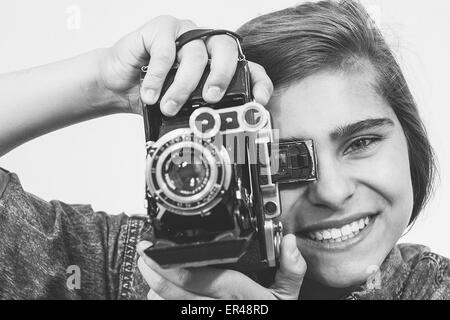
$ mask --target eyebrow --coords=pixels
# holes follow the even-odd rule
[[[337,140],[342,139],[348,137],[365,130],[374,129],[384,127],[394,127],[395,125],[393,121],[388,118],[376,118],[374,119],[367,119],[346,125],[338,127],[331,132],[330,136],[332,140]],[[280,139],[280,142],[294,142],[300,140],[308,140],[312,138],[290,136],[284,139]]]
[[[343,126],[338,127],[330,133],[331,139],[336,140],[352,136],[353,135],[362,131],[384,127],[394,127],[394,123],[391,119],[387,118],[377,118],[375,119],[367,119]]]

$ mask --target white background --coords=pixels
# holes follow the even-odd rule
[[[291,0],[262,0],[245,2],[241,0],[214,1],[210,0],[166,0],[162,1],[148,0],[107,1],[67,0],[14,1],[1,0],[0,5],[0,74],[60,60],[100,47],[110,46],[121,37],[157,15],[170,14],[180,18],[188,18],[205,27],[236,29],[243,23],[256,15],[294,5],[299,2]],[[138,115],[115,115],[83,123],[49,134],[23,145],[0,159],[0,166],[18,174],[25,189],[47,200],[56,199],[71,203],[91,203],[95,209],[114,214],[125,212],[129,214],[144,213],[144,140],[142,120]],[[383,31],[398,57],[418,104],[437,156],[440,168],[440,180],[434,197],[412,230],[400,241],[420,243],[430,246],[436,252],[450,257],[450,213],[447,208],[450,204],[450,156],[448,144],[450,129],[449,87],[447,76],[450,72],[450,3],[446,0],[416,1],[406,0],[366,0],[361,1],[371,13]],[[22,95],[23,99],[28,99],[26,90]]]

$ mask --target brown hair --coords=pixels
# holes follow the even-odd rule
[[[400,68],[395,58],[380,32],[364,8],[359,3],[349,0],[341,1],[323,1],[303,4],[260,16],[244,24],[237,32],[243,37],[242,46],[247,59],[262,65],[273,82],[275,89],[281,89],[314,73],[328,68],[343,69],[350,67],[359,61],[369,61],[377,72],[375,89],[393,109],[401,124],[407,140],[414,197],[414,204],[410,223],[414,221],[428,199],[432,189],[435,166],[433,153],[423,124],[419,116],[416,104]]]

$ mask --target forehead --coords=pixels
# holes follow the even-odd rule
[[[280,129],[280,138],[293,137],[317,138],[318,135],[326,135],[337,127],[372,118],[389,118],[396,122],[396,117],[392,109],[376,91],[374,87],[375,80],[372,72],[359,70],[350,72],[336,71],[324,71],[312,75],[280,91],[276,91],[267,107],[272,113],[275,128]]]

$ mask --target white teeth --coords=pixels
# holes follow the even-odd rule
[[[365,224],[364,223],[364,219],[360,219],[358,222],[359,228],[362,229],[364,228]]]
[[[335,228],[334,227],[331,231],[331,235],[333,238],[334,239],[340,238],[342,235],[340,230]]]
[[[323,238],[326,240],[333,238],[332,237],[331,233],[327,230],[323,231]]]
[[[315,232],[314,234],[316,238],[316,239],[320,241],[324,239],[324,237],[322,233],[320,232]]]
[[[353,232],[358,232],[359,230],[359,226],[358,222],[355,221],[351,223],[351,228]]]
[[[345,236],[350,235],[352,232],[350,225],[346,225],[342,227],[341,230],[342,235]]]
[[[370,221],[369,217],[366,217],[353,222],[344,226],[340,228],[335,228],[319,231],[313,232],[309,232],[308,235],[312,240],[318,241],[335,242],[339,242],[347,240],[355,236],[363,229],[368,225]]]

